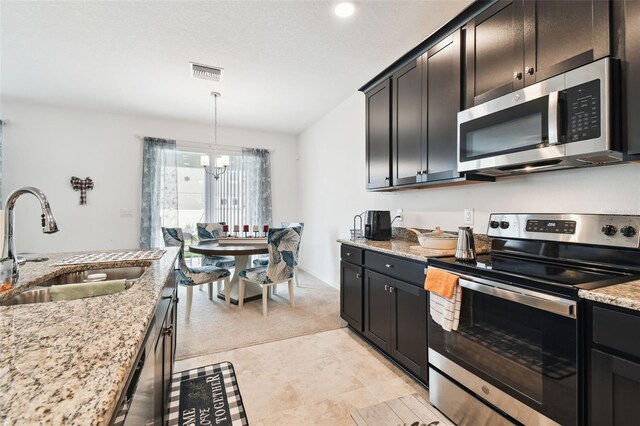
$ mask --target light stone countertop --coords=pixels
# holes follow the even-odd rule
[[[418,252],[411,249],[412,246],[419,246],[418,242],[397,239],[393,239],[389,241],[379,241],[359,239],[355,241],[350,239],[338,239],[337,242],[361,248],[403,257],[424,262],[431,257],[448,257],[454,255],[455,250],[449,251],[422,249]],[[476,254],[485,254],[490,252],[491,246],[490,238],[482,235],[475,235],[474,238],[476,246]]]
[[[612,305],[630,309],[640,311],[640,280],[637,280],[592,290],[579,290],[579,297],[589,300]]]
[[[57,267],[53,264],[76,253],[53,254],[47,262],[25,264],[20,269],[20,278],[15,288],[0,294],[0,301],[59,274],[88,269],[150,265],[142,276],[130,289],[116,294],[77,300],[0,307],[0,424],[5,425],[32,424],[64,424],[97,425],[108,424],[115,410],[117,401],[134,366],[135,358],[141,347],[166,281],[173,269],[179,248],[168,248],[162,258],[154,261],[127,261]]]

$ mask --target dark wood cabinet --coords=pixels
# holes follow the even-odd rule
[[[391,294],[389,290],[391,279],[384,275],[365,269],[364,280],[365,297],[364,312],[365,316],[364,325],[364,334],[368,339],[385,352],[391,353]]]
[[[524,69],[525,85],[529,85],[589,63],[610,55],[610,2],[606,0],[590,0],[552,1],[544,0],[542,1],[524,1],[524,17],[525,21],[524,32],[525,48]]]
[[[426,148],[423,137],[422,104],[422,59],[415,60],[394,74],[392,78],[392,89],[393,97],[392,108],[393,114],[392,137],[392,159],[393,185],[413,184],[422,181],[423,165],[423,158],[426,154]]]
[[[469,22],[466,27],[466,96],[465,107],[470,107],[501,96],[524,87],[523,67],[524,63],[524,7],[523,0],[507,1],[501,0]]]
[[[359,331],[363,331],[363,314],[364,292],[364,284],[363,271],[361,267],[342,261],[340,268],[340,317],[347,322],[350,326]]]
[[[593,302],[586,302],[586,333],[587,338],[586,355],[587,363],[586,376],[587,388],[585,406],[587,424],[595,426],[613,425],[617,426],[636,425],[640,416],[640,343],[638,337],[638,330],[640,326],[640,312]]]
[[[445,179],[457,178],[461,176],[457,171],[457,114],[461,108],[461,58],[460,31],[456,31],[428,50],[426,54],[422,56],[423,66],[423,116],[422,121],[427,124],[423,127],[423,138],[426,143],[423,149],[422,158],[423,169],[422,181],[437,181]]]
[[[551,1],[547,0],[501,0],[469,22],[466,27],[466,86],[465,107],[474,106],[604,57],[610,55],[610,2],[606,0]]]
[[[632,155],[640,155],[640,120],[636,119],[640,116],[640,85],[637,81],[640,74],[640,1],[634,0],[627,0],[623,1],[614,1],[612,5],[613,11],[614,32],[613,41],[614,55],[621,59],[621,86],[622,98],[623,144],[625,152]]]
[[[390,80],[385,80],[366,93],[366,169],[367,189],[377,189],[391,187],[391,84]]]
[[[606,426],[610,425],[621,426],[627,426],[637,425],[640,418],[640,364],[626,359],[597,350],[591,350],[590,388],[589,425]]]
[[[392,295],[391,300],[392,305],[391,314],[392,323],[391,338],[391,356],[396,359],[409,370],[422,379],[428,382],[427,341],[427,318],[428,296],[426,291],[420,287],[393,279],[390,289]]]

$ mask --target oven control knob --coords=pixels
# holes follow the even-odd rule
[[[601,229],[601,231],[604,235],[609,236],[613,236],[617,233],[617,229],[615,226],[608,224],[610,225],[604,225]]]
[[[497,221],[491,221],[490,223],[490,227],[493,229],[497,229],[500,225],[501,224]]]
[[[623,226],[620,231],[622,235],[628,238],[635,236],[637,233],[637,229],[632,226]]]
[[[509,222],[505,221],[501,221],[500,224],[500,228],[503,229],[508,229],[509,227]]]

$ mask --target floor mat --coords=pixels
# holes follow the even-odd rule
[[[218,426],[243,426],[248,425],[246,412],[244,408],[233,365],[227,361],[176,373],[172,377],[168,426],[183,425],[201,426],[214,424]]]

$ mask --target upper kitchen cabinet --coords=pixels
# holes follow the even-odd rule
[[[567,1],[545,1],[524,1],[525,24],[524,28],[525,56],[524,68],[525,84],[529,85],[600,59],[610,54],[609,1],[605,0]]]
[[[480,14],[469,22],[466,27],[466,92],[465,107],[470,107],[501,96],[522,88],[524,84],[523,68],[524,64],[524,7],[523,0],[511,1],[501,0]]]
[[[465,107],[470,107],[501,96],[523,87],[565,72],[609,55],[610,51],[609,0],[543,1],[524,0],[504,1],[498,2],[469,22],[466,28],[466,84]]]
[[[392,140],[392,167],[394,180],[393,185],[415,184],[422,181],[423,167],[423,158],[426,154],[426,147],[423,142],[422,103],[422,61],[418,58],[394,74],[392,80],[393,84],[392,109],[393,113]]]
[[[423,66],[423,122],[427,124],[423,129],[425,139],[428,143],[423,150],[423,162],[426,166],[423,171],[423,181],[436,181],[461,177],[457,170],[457,114],[460,110],[461,104],[461,62],[460,31],[456,31],[430,49],[422,56]]]
[[[392,186],[391,185],[391,82],[387,79],[366,92],[366,183],[367,189],[378,189]]]

